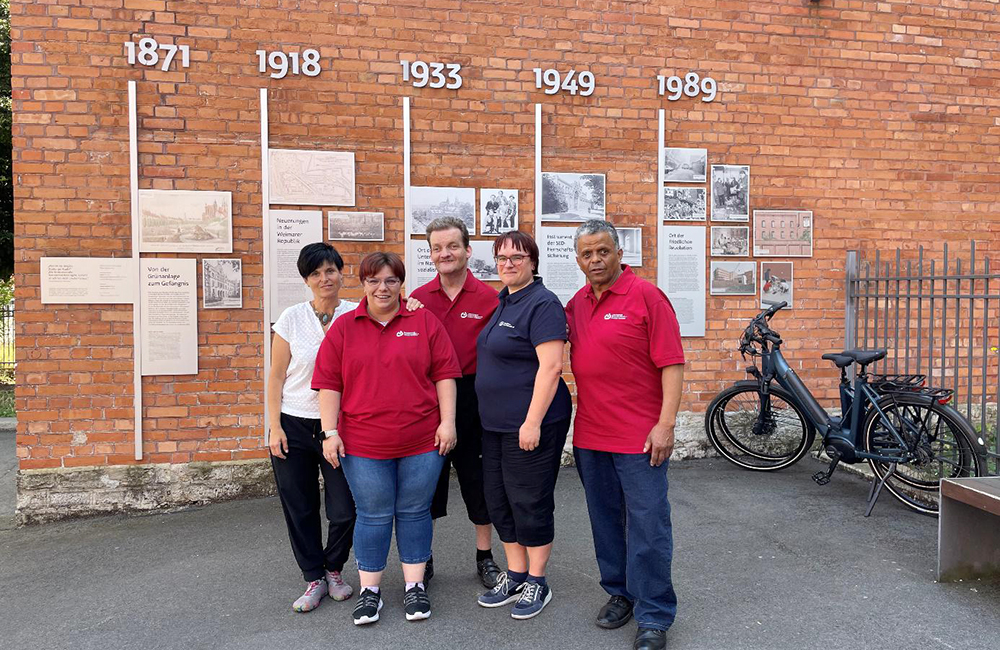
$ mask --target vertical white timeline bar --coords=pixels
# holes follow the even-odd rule
[[[534,236],[537,240],[539,237],[539,229],[542,222],[541,218],[542,210],[542,134],[541,130],[542,106],[540,103],[535,103],[535,185]]]
[[[130,200],[131,212],[131,251],[136,287],[133,298],[133,359],[134,453],[135,460],[141,460],[143,455],[141,354],[142,346],[141,317],[142,275],[140,264],[140,252],[138,190],[137,123],[137,107],[136,84],[135,80],[129,80],[128,85],[129,119]]]
[[[403,257],[406,271],[406,275],[409,280],[409,287],[415,288],[415,261],[410,253],[410,234],[412,227],[412,217],[410,208],[411,158],[411,146],[410,97],[403,97],[403,124],[404,130],[403,139],[404,193],[404,227],[403,240],[404,250]],[[412,293],[412,289],[408,289],[407,294]]]
[[[271,275],[271,221],[269,215],[269,130],[268,107],[268,90],[261,87],[260,92],[261,161],[262,226],[263,248],[263,275],[262,279],[263,293],[263,334],[264,362],[263,366],[264,408],[263,437],[266,446],[268,440],[269,414],[267,395],[271,362],[271,300],[269,279]]]
[[[661,287],[666,286],[665,251],[664,220],[664,171],[665,110],[661,108],[658,112],[657,180],[657,218],[655,231],[657,238],[657,285]]]

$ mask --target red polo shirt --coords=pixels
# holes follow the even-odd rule
[[[589,284],[577,292],[566,307],[571,347],[571,365],[577,388],[578,404],[572,443],[579,448],[618,453],[641,453],[649,432],[658,421],[662,404],[662,368],[685,362],[677,320],[670,302],[660,289],[635,275],[627,265],[622,265],[623,272],[611,287],[597,300]]]
[[[327,389],[342,392],[339,428],[347,454],[375,459],[390,459],[426,453],[434,449],[434,436],[440,421],[435,381],[462,376],[454,349],[442,325],[428,309],[409,311],[402,308],[385,327],[367,315],[367,299],[362,299],[357,309],[337,319],[326,334],[318,352],[311,386],[314,390]]]
[[[416,298],[441,321],[456,350],[463,375],[471,375],[476,373],[477,363],[476,342],[479,335],[488,322],[498,305],[498,292],[477,278],[467,269],[466,281],[453,302],[441,286],[440,275],[412,292],[410,296]]]

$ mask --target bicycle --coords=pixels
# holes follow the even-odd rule
[[[867,366],[885,357],[887,350],[850,350],[822,355],[840,370],[841,416],[830,416],[791,368],[781,352],[782,338],[769,325],[771,318],[788,303],[772,303],[752,320],[740,338],[739,350],[744,359],[752,359],[746,370],[754,379],[738,381],[715,396],[706,413],[706,430],[713,446],[727,460],[740,467],[757,471],[777,471],[795,464],[810,450],[818,432],[830,461],[827,469],[812,476],[819,485],[827,484],[840,463],[854,464],[867,461],[874,472],[865,515],[869,517],[883,487],[910,508],[925,514],[937,514],[940,479],[979,475],[983,472],[982,454],[972,427],[955,409],[947,405],[954,391],[926,386],[924,375],[869,375]],[[853,381],[848,378],[848,368],[857,365]]]

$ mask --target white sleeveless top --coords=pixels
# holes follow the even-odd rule
[[[282,392],[281,413],[303,418],[320,419],[318,392],[311,389],[311,382],[318,350],[325,336],[325,332],[308,301],[288,307],[273,325],[273,331],[290,344],[291,357],[286,374]],[[341,299],[340,303],[334,313],[334,320],[358,307],[358,303]]]

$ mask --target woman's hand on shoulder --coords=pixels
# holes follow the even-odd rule
[[[407,311],[415,311],[424,307],[424,303],[411,296],[407,298],[406,307]]]
[[[271,426],[269,432],[268,446],[271,454],[277,458],[281,459],[285,459],[288,452],[288,444],[286,435],[280,426],[277,427]]]

